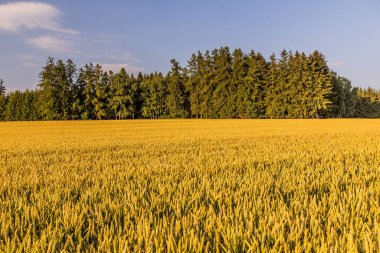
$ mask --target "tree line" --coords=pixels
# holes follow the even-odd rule
[[[16,91],[6,93],[4,83],[0,78],[0,120],[51,120],[148,118],[152,119],[167,118],[329,118],[352,117],[380,117],[380,91],[370,88],[353,88],[349,80],[338,75],[329,68],[324,56],[320,52],[316,51],[308,55],[302,52],[282,51],[278,58],[273,53],[267,61],[260,53],[252,51],[247,54],[240,49],[236,49],[231,53],[229,47],[222,47],[214,50],[192,54],[185,67],[180,66],[179,61],[171,60],[171,69],[166,75],[156,72],[149,74],[128,74],[123,67],[117,73],[103,70],[101,65],[89,63],[78,69],[72,60],[65,61],[48,58],[39,77],[39,82],[35,90]]]

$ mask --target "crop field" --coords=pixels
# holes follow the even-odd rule
[[[0,252],[380,252],[380,120],[343,120],[146,120],[124,121],[10,122],[0,123]]]

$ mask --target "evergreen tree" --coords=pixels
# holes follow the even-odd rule
[[[251,51],[248,57],[247,62],[248,67],[247,74],[243,81],[244,81],[239,96],[242,102],[240,113],[244,118],[259,118],[265,116],[266,108],[266,102],[265,102],[268,83],[268,65],[265,59],[261,54]]]
[[[55,110],[57,114],[57,119],[69,119],[71,113],[70,88],[70,78],[67,74],[66,70],[67,70],[65,63],[61,60],[58,60],[56,63],[54,72],[56,77],[55,81],[56,91],[56,96],[54,97],[55,103]]]
[[[84,69],[80,69],[79,77],[80,81],[80,83],[83,83],[83,95],[84,99],[83,104],[83,111],[81,117],[83,119],[94,119],[96,118],[94,105],[94,100],[96,96],[97,74],[95,68],[95,67],[92,63],[84,65]]]
[[[27,90],[23,92],[19,91],[12,92],[8,94],[7,102],[5,108],[4,119],[8,121],[24,121],[35,120],[39,119],[37,105],[36,92]]]
[[[190,110],[191,116],[191,117],[198,118],[200,117],[201,93],[200,85],[201,87],[201,79],[200,81],[201,76],[200,65],[199,67],[198,62],[199,60],[195,54],[193,54],[188,62],[187,71],[188,77],[186,82],[186,90],[189,95]],[[198,51],[198,53],[202,59],[204,57]]]
[[[106,118],[107,118],[107,113],[108,91],[108,73],[103,71],[100,65],[97,64],[94,69],[95,73],[95,95],[92,101],[95,117],[100,120]]]
[[[221,47],[223,48],[213,50],[212,54],[214,66],[213,65],[214,74],[211,82],[214,89],[212,99],[212,118],[229,118],[232,114],[228,108],[228,106],[234,102],[234,98],[230,95],[233,90],[231,86],[231,80],[230,80],[232,69],[232,61],[230,52],[228,47]]]
[[[143,98],[142,92],[142,88],[141,86],[143,82],[144,78],[141,72],[140,73],[139,72],[136,79],[132,76],[130,79],[130,83],[128,87],[127,94],[128,99],[127,112],[128,116],[132,118],[137,118],[141,116],[141,113],[143,101],[142,96]]]
[[[1,78],[0,81],[0,120],[4,120],[4,115],[6,103],[6,99],[5,95],[6,89],[4,85],[4,82]]]
[[[338,76],[336,73],[332,72],[332,92],[329,97],[332,104],[327,114],[327,117],[334,117],[338,118],[345,117],[350,117],[354,116],[355,112],[355,101],[351,83],[348,79]]]
[[[38,101],[39,99],[39,110],[42,117],[47,120],[59,119],[59,108],[57,108],[58,86],[57,88],[56,82],[55,63],[53,58],[49,57],[42,71],[39,76],[40,80],[38,87],[40,91]]]
[[[0,95],[5,95],[6,89],[4,85],[4,83],[3,79],[0,79]]]
[[[331,107],[331,102],[328,98],[332,91],[332,78],[331,73],[328,67],[323,55],[317,51],[310,55],[309,59],[310,73],[310,90],[312,91],[312,95],[310,101],[309,114],[308,116],[313,118],[323,114],[327,110],[330,105]]]
[[[130,75],[122,68],[119,73],[105,72],[100,65],[87,64],[78,71],[73,61],[69,60],[65,62],[49,57],[40,75],[40,80],[36,91],[13,92],[4,96],[5,87],[0,79],[0,119],[15,120],[31,120],[35,119],[56,120],[62,119],[155,118],[272,118],[358,117],[380,117],[380,92],[372,88],[353,88],[349,80],[330,71],[323,55],[316,51],[308,56],[304,53],[283,50],[278,60],[274,54],[270,58],[268,63],[260,53],[252,51],[247,55],[240,49],[235,49],[231,55],[228,47],[223,47],[210,52],[192,54],[186,68],[182,68],[176,60],[171,60],[172,66],[165,78],[161,73]]]
[[[267,117],[272,118],[278,118],[281,116],[281,112],[279,108],[281,107],[281,102],[280,98],[281,94],[281,88],[278,82],[278,74],[279,70],[278,67],[277,60],[274,54],[273,53],[270,57],[269,69],[268,76],[268,81],[267,94],[265,99],[266,103],[266,113]]]
[[[68,86],[68,92],[67,96],[69,97],[67,102],[69,103],[67,109],[69,116],[70,119],[78,119],[80,115],[77,111],[76,108],[75,102],[77,102],[78,96],[76,88],[77,90],[78,75],[76,66],[72,60],[68,59],[66,62],[65,68]]]
[[[282,118],[289,118],[289,110],[291,106],[292,95],[293,93],[291,85],[289,80],[290,76],[290,65],[289,63],[291,55],[291,51],[289,54],[286,50],[283,50],[280,55],[280,58],[278,62],[278,71],[277,80],[278,88],[277,99],[279,103],[277,109],[277,117]]]
[[[248,66],[248,62],[247,56],[243,53],[241,49],[237,49],[233,51],[232,66],[232,76],[230,79],[230,85],[228,105],[228,113],[230,117],[237,118],[248,118],[251,116],[247,111],[251,105],[247,104],[248,97],[252,97],[252,93],[249,86],[248,88],[245,81],[247,76]]]
[[[129,77],[126,72],[127,71],[123,68],[122,68],[119,73],[110,76],[109,83],[110,95],[108,101],[109,99],[109,108],[113,111],[113,115],[115,119],[119,119],[126,118],[127,114],[127,110],[126,106],[128,99],[126,95],[126,87]]]
[[[166,103],[168,112],[168,117],[173,118],[184,118],[188,116],[185,109],[186,103],[185,88],[182,74],[182,70],[178,62],[173,59],[171,62],[172,66],[171,70],[168,74],[168,94]]]
[[[212,99],[215,87],[212,81],[214,77],[214,66],[213,59],[211,56],[209,51],[207,50],[203,57],[201,53],[198,53],[197,58],[197,63],[199,70],[200,77],[199,78],[200,108],[200,118],[211,118],[214,116],[213,109],[213,103]]]
[[[72,113],[72,118],[75,119],[81,119],[84,114],[84,110],[85,106],[84,107],[85,95],[85,83],[83,79],[83,69],[80,69],[76,81],[73,82],[71,92],[71,97],[72,103],[71,107]]]
[[[75,66],[71,60],[68,60],[66,65],[61,59],[56,62],[55,63],[53,58],[49,57],[40,75],[40,81],[38,85],[39,90],[38,95],[38,101],[40,114],[45,119],[53,119],[57,120],[62,119],[67,119],[71,118],[72,112],[72,94],[73,84],[75,80],[76,71]]]
[[[150,76],[145,78],[142,84],[143,89],[142,96],[143,101],[142,108],[142,117],[147,118],[155,119],[160,118],[164,118],[166,115],[166,105],[167,87],[163,75],[160,73],[155,72],[155,73],[150,75]]]

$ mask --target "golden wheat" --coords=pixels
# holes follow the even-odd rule
[[[380,252],[380,120],[168,120],[142,121],[30,122],[0,123],[0,252],[250,252]]]

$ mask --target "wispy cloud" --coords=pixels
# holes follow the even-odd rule
[[[126,51],[118,50],[112,41],[117,40],[125,39],[125,35],[105,34],[94,34],[89,35],[76,30],[67,28],[62,19],[64,13],[54,6],[48,3],[33,1],[15,1],[7,3],[0,3],[0,32],[3,31],[13,33],[18,33],[29,30],[44,30],[46,34],[26,39],[27,44],[50,55],[57,55],[67,57],[78,57],[84,60],[93,61],[102,63],[103,69],[118,72],[121,68],[125,68],[129,73],[137,73],[145,69],[138,66],[138,60]],[[31,55],[22,55],[18,57],[22,60],[22,65],[28,67],[35,67],[40,65],[41,59],[37,59]]]
[[[70,34],[75,35],[80,33],[74,30],[65,28],[62,24],[61,18],[62,14],[60,10],[53,6],[49,4],[40,2],[14,2],[12,3],[0,4],[0,30],[12,32],[19,32],[25,30],[38,29],[42,29],[66,34]]]
[[[35,47],[50,53],[67,53],[72,54],[70,53],[75,53],[72,43],[66,40],[56,37],[48,35],[44,36],[42,36],[29,39],[28,42],[29,43]]]
[[[131,65],[130,65],[126,63],[116,64],[106,63],[102,63],[104,64],[99,64],[102,66],[103,70],[117,72],[119,72],[121,68],[125,68],[125,70],[129,73],[136,73],[144,71],[144,68]]]
[[[20,65],[27,67],[40,67],[42,66],[38,63],[32,62],[24,62]]]
[[[343,61],[336,61],[334,62],[328,62],[328,66],[331,68],[337,67],[343,65],[344,65],[345,62]]]

